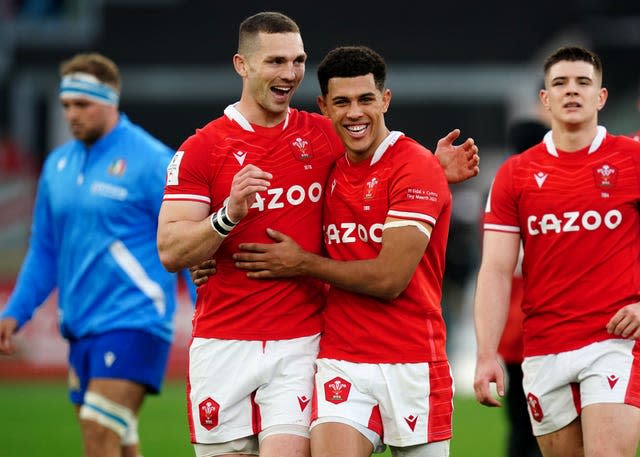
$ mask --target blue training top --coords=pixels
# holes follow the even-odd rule
[[[173,317],[176,306],[176,275],[167,272],[160,262],[156,244],[158,214],[162,202],[167,166],[174,152],[128,119],[125,114],[120,114],[120,120],[115,128],[88,149],[81,141],[73,140],[53,150],[45,162],[39,181],[29,247],[14,290],[1,317],[14,317],[21,327],[57,286],[61,333],[65,338],[74,339],[118,329],[142,329],[171,342],[173,331]]]

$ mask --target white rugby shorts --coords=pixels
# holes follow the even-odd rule
[[[192,443],[219,443],[257,434],[269,427],[277,425],[300,425],[309,427],[315,362],[319,347],[319,334],[311,336],[278,341],[255,341],[194,338],[190,346],[187,390],[188,398],[188,416]]]
[[[331,422],[355,423],[374,433],[364,433],[378,450],[377,437],[385,444],[398,447],[403,447],[451,439],[452,422],[453,379],[448,362],[382,364],[356,363],[323,358],[316,361],[317,371],[315,378],[314,409],[312,416],[312,427],[320,423]]]
[[[529,407],[529,413],[534,435],[539,436],[557,431],[572,422],[580,413],[583,407],[598,403],[614,403],[627,404],[640,407],[640,343],[631,340],[617,339],[611,339],[590,344],[575,350],[554,354],[525,358],[522,365],[523,373],[523,388]]]

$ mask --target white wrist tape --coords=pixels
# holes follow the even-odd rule
[[[211,214],[210,218],[210,222],[213,229],[215,231],[223,238],[229,235],[230,231],[238,224],[232,221],[228,215],[226,206],[222,206],[217,212]]]

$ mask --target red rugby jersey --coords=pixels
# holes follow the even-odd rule
[[[193,336],[228,339],[266,340],[289,339],[321,332],[322,325],[321,312],[324,302],[323,286],[317,281],[306,278],[267,280],[248,279],[245,272],[234,267],[232,257],[241,242],[273,242],[266,234],[266,228],[272,228],[291,236],[305,249],[317,253],[321,253],[322,241],[321,224],[322,196],[326,179],[335,159],[343,153],[343,146],[328,120],[320,115],[291,109],[283,123],[271,128],[252,125],[231,105],[225,111],[225,115],[207,124],[182,144],[168,169],[164,200],[190,200],[208,203],[212,212],[220,208],[229,194],[233,177],[244,165],[253,164],[273,175],[270,188],[259,195],[248,214],[231,232],[221,245],[214,257],[217,262],[217,273],[199,288],[193,323]]]
[[[483,229],[519,233],[523,241],[524,253],[523,263],[524,295],[522,307],[525,314],[524,329],[524,356],[533,356],[571,350],[612,337],[606,330],[606,324],[616,311],[625,305],[640,300],[640,221],[638,210],[640,195],[640,144],[626,137],[609,135],[603,127],[598,127],[598,132],[591,146],[571,153],[556,150],[549,132],[543,142],[520,154],[509,158],[498,170],[488,199]]]
[[[383,225],[388,217],[426,222],[433,226],[429,244],[408,286],[400,296],[390,302],[332,287],[329,291],[327,307],[325,311],[325,329],[321,342],[320,357],[367,363],[402,363],[446,360],[445,345],[445,327],[441,310],[441,292],[451,208],[451,194],[444,174],[436,157],[417,143],[398,132],[392,132],[377,150],[371,159],[353,165],[345,156],[339,159],[327,182],[323,225],[326,249],[330,257],[337,260],[355,260],[375,258],[381,249]]]

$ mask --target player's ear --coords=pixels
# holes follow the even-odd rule
[[[548,110],[550,109],[548,99],[548,93],[545,89],[541,89],[539,92],[539,97],[542,104],[545,109]]]
[[[391,99],[392,99],[392,93],[390,89],[386,88],[383,92],[383,98],[382,96],[383,104],[383,113],[386,113],[389,107]]]
[[[601,88],[599,92],[598,104],[597,109],[600,110],[604,107],[606,102],[608,98],[608,90],[605,88]]]
[[[233,57],[233,65],[236,72],[242,77],[246,77],[248,73],[246,68],[247,64],[244,56],[240,54],[235,54]]]
[[[329,117],[328,115],[327,106],[326,102],[323,96],[319,95],[317,98],[317,103],[320,110],[324,116]]]

